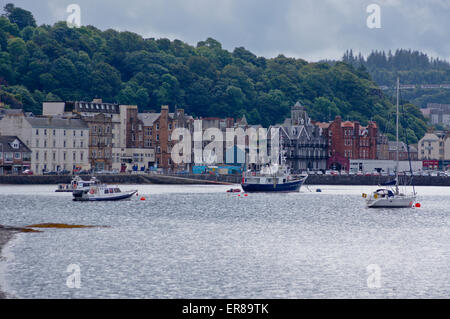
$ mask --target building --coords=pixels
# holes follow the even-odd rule
[[[427,132],[423,138],[419,141],[418,146],[419,160],[443,160],[444,156],[444,151],[445,133],[436,131],[437,132]]]
[[[154,167],[166,171],[185,170],[189,170],[191,163],[175,164],[171,158],[172,147],[179,141],[172,141],[172,133],[177,128],[185,128],[192,132],[193,130],[193,117],[185,115],[184,110],[177,108],[174,113],[170,113],[168,105],[162,105],[160,113],[142,113],[138,114],[138,118],[142,127],[142,144],[145,148],[150,147],[155,150],[154,161]]]
[[[298,102],[291,108],[291,117],[286,119],[283,124],[274,126],[280,128],[280,136],[286,157],[286,164],[290,167],[292,172],[297,173],[308,170],[325,170],[327,163],[327,140],[323,133],[323,128],[319,125],[313,124],[306,111],[303,105]]]
[[[388,136],[379,133],[377,139],[377,153],[376,158],[379,160],[389,160],[389,141]]]
[[[350,164],[349,160],[354,159],[377,159],[378,128],[375,122],[370,121],[367,126],[361,126],[358,121],[344,121],[343,123],[341,116],[336,116],[334,121],[327,123],[317,123],[323,129],[323,133],[326,137],[328,141],[328,157],[327,167],[332,169],[343,170],[349,170]]]
[[[16,136],[0,136],[0,175],[21,174],[25,170],[31,168],[31,161],[32,151]]]
[[[418,152],[416,147],[412,145],[409,145],[409,155],[407,145],[403,142],[398,141],[399,148],[398,157],[399,161],[406,161],[410,160],[413,161],[417,161],[418,159]],[[397,142],[393,141],[389,141],[388,144],[389,158],[387,159],[391,160],[396,161],[397,157]]]
[[[95,99],[91,102],[79,101],[55,102],[43,102],[43,115],[48,116],[59,116],[67,118],[79,118],[85,121],[88,125],[90,129],[89,140],[89,161],[93,169],[97,171],[102,170],[120,169],[121,165],[120,156],[114,156],[120,154],[122,149],[126,148],[126,142],[127,134],[126,125],[129,106],[103,102],[101,99]],[[119,158],[117,162],[113,160]]]
[[[90,169],[89,160],[89,128],[84,120],[73,118],[51,117],[40,117],[26,116],[22,113],[20,114],[10,114],[5,116],[0,122],[0,134],[16,136],[26,144],[30,148],[32,153],[31,162],[31,169],[37,174],[47,171],[55,171],[79,169]]]
[[[441,125],[446,127],[450,127],[450,104],[446,104],[428,103],[427,107],[428,108],[421,112],[425,115],[426,113],[430,114],[428,116],[430,119],[431,124],[436,125],[436,124]]]
[[[396,166],[396,161],[392,160],[365,160],[359,159],[355,160],[351,159],[350,162],[350,171],[355,172],[359,171],[365,173],[369,173],[376,172],[390,174],[395,174]],[[410,172],[410,168],[414,172],[422,170],[422,161],[411,161],[411,168],[410,165],[410,161],[399,161],[399,172]]]

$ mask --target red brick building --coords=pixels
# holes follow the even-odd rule
[[[324,134],[328,140],[328,152],[329,158],[327,163],[327,167],[337,169],[349,170],[349,159],[377,159],[377,143],[378,129],[376,123],[371,121],[367,126],[361,126],[358,121],[342,121],[341,117],[337,116],[334,121],[327,123],[317,123],[322,129]]]
[[[193,118],[190,116],[186,116],[183,109],[175,109],[175,113],[169,113],[169,107],[166,105],[162,105],[160,113],[139,113],[139,120],[142,125],[142,141],[144,148],[155,148],[155,156],[156,166],[165,170],[174,170],[187,169],[187,167],[181,167],[172,162],[171,155],[172,149],[176,142],[172,141],[171,136],[174,129],[179,128],[187,128],[190,130],[193,125]]]

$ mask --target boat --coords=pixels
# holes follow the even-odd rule
[[[294,175],[290,173],[290,169],[287,167],[284,152],[281,147],[280,150],[281,164],[272,164],[265,166],[258,171],[247,170],[243,175],[241,185],[242,189],[246,192],[298,192],[308,176],[307,174]]]
[[[236,193],[241,192],[241,189],[235,188],[234,189],[232,188],[230,189],[229,189],[225,192],[232,193]]]
[[[368,208],[411,208],[416,200],[416,193],[413,185],[413,192],[409,194],[401,193],[399,187],[399,118],[399,89],[400,87],[399,78],[397,78],[397,92],[396,115],[396,141],[397,145],[396,152],[396,168],[395,179],[381,186],[390,186],[390,188],[380,188],[378,189],[368,196],[367,194],[363,194],[363,196],[366,200],[366,204]],[[411,175],[412,177],[412,170],[410,166]]]
[[[74,201],[114,201],[127,199],[137,193],[137,190],[125,191],[120,190],[119,186],[113,186],[107,185],[102,183],[94,177],[89,181],[80,181],[76,187],[72,192]]]
[[[80,182],[84,182],[79,176],[75,176],[71,181],[71,183],[69,184],[58,184],[58,186],[55,192],[73,192],[73,190],[77,188]]]

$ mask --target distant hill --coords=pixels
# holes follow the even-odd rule
[[[395,52],[373,51],[366,59],[360,54],[355,55],[351,49],[344,54],[342,61],[351,64],[355,67],[364,66],[368,71],[375,82],[382,86],[394,86],[397,76],[399,76],[402,84],[430,85],[443,84],[450,84],[450,62],[443,60],[430,58],[424,53],[416,51],[400,49]],[[427,103],[450,103],[450,89],[420,89],[402,90],[402,97],[421,107],[426,107]]]
[[[0,99],[11,107],[22,107],[37,114],[41,112],[42,101],[48,100],[91,100],[97,96],[105,101],[139,105],[140,110],[158,109],[162,104],[183,107],[187,113],[197,116],[239,117],[245,115],[250,123],[268,125],[282,122],[289,114],[289,107],[298,101],[306,106],[312,119],[320,121],[332,120],[338,114],[345,119],[358,120],[365,124],[372,119],[378,122],[382,132],[394,133],[394,107],[389,99],[384,96],[365,68],[350,61],[333,63],[309,63],[301,59],[288,58],[282,55],[271,59],[259,57],[242,47],[237,48],[232,52],[223,49],[220,42],[210,38],[193,46],[178,40],[145,38],[132,32],[119,32],[111,29],[103,31],[91,26],[68,28],[66,22],[37,26],[31,12],[7,4],[0,22]],[[426,123],[419,109],[413,105],[404,105],[408,112],[408,141],[415,142],[423,136],[426,130]]]

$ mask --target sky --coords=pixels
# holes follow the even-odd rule
[[[272,57],[282,54],[311,61],[317,61],[327,59],[340,59],[348,48],[366,55],[373,50],[395,50],[399,48],[419,50],[427,53],[431,56],[450,60],[450,0],[277,0],[122,0],[0,0],[1,6],[9,2],[32,12],[38,24],[53,24],[58,21],[66,21],[68,16],[67,7],[71,4],[78,4],[81,10],[81,25],[93,25],[102,30],[112,28],[121,31],[133,31],[147,38],[160,38],[179,39],[192,45],[211,37],[221,42],[224,48],[231,51],[236,47],[244,47],[259,56]],[[375,12],[366,8],[375,3],[380,10],[378,20]],[[369,28],[367,23],[368,17],[371,22],[379,22],[379,28]]]

